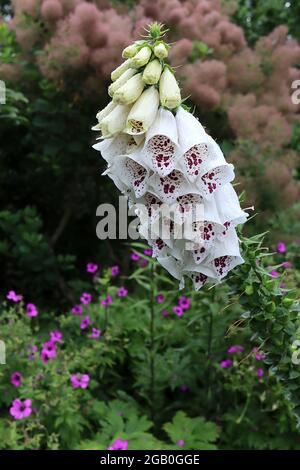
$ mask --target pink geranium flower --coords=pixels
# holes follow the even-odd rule
[[[120,287],[117,291],[117,293],[118,297],[122,298],[127,296],[128,294],[128,290],[124,287]]]
[[[92,328],[92,332],[90,336],[90,338],[94,339],[98,339],[101,335],[101,333],[102,333],[100,329],[94,328]]]
[[[16,420],[20,420],[30,416],[32,412],[31,406],[32,402],[32,400],[30,399],[26,399],[23,401],[19,399],[15,399],[14,401],[13,399],[12,405],[10,409],[10,413]]]
[[[173,312],[173,313],[179,317],[182,317],[184,312],[183,308],[179,306],[176,306],[172,308]]]
[[[190,304],[191,302],[189,298],[185,296],[181,296],[179,299],[178,304],[183,310],[186,310],[190,308]]]
[[[240,345],[233,345],[228,348],[227,352],[231,354],[239,353],[244,351],[244,347]]]
[[[133,262],[135,262],[139,260],[140,258],[140,256],[136,253],[132,253],[130,257]]]
[[[185,445],[185,441],[181,439],[180,439],[176,441],[177,446],[182,447]]]
[[[282,267],[286,269],[290,269],[292,267],[292,263],[288,261],[284,261],[282,264]]]
[[[16,371],[17,372],[12,373],[11,376],[11,384],[15,386],[16,387],[20,387],[22,383],[22,377],[21,373]]]
[[[101,300],[101,305],[105,306],[106,307],[112,304],[112,296],[110,295],[109,294],[106,298]]]
[[[85,305],[88,305],[90,302],[91,304],[92,298],[91,294],[87,293],[88,292],[84,292],[81,296],[80,298],[80,302]]]
[[[264,375],[264,370],[261,368],[259,368],[256,370],[256,374],[258,378],[262,378]]]
[[[111,267],[111,273],[112,277],[116,277],[120,272],[120,269],[118,265],[115,265]]]
[[[78,373],[76,374],[72,374],[70,378],[70,381],[73,388],[76,389],[78,388],[85,389],[87,388],[90,380],[90,378],[88,374],[82,374]]]
[[[285,253],[286,251],[286,247],[285,243],[280,241],[280,242],[277,243],[277,252],[280,253]]]
[[[56,350],[55,343],[52,341],[48,341],[43,344],[42,353],[45,353],[48,357],[50,359],[54,359],[56,356]]]
[[[94,263],[90,262],[88,264],[87,262],[86,270],[89,274],[90,273],[94,274],[98,269],[98,265]]]
[[[36,306],[32,303],[28,303],[26,306],[26,312],[28,317],[30,318],[38,316],[38,310]]]
[[[61,342],[63,336],[61,332],[57,330],[55,331],[50,332],[50,340],[52,343]]]
[[[162,294],[158,294],[156,297],[156,301],[158,304],[162,304],[165,300],[165,296]]]
[[[16,303],[21,301],[23,298],[23,296],[21,295],[15,294],[17,293],[13,290],[11,290],[7,293],[6,297],[8,300],[12,300],[11,301]]]
[[[90,318],[91,317],[87,316],[86,317],[82,319],[80,323],[80,327],[81,329],[85,329],[88,328],[89,324],[90,326]]]
[[[226,359],[220,362],[220,367],[223,369],[230,368],[232,365],[232,360],[230,359]]]
[[[75,305],[71,310],[72,314],[75,315],[82,315],[83,313],[83,307],[80,305]]]
[[[152,249],[145,249],[144,251],[144,255],[147,256],[152,256]]]
[[[109,450],[127,450],[128,448],[128,440],[116,439],[108,449]]]

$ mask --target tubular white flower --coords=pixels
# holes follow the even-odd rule
[[[111,101],[110,101],[106,107],[101,110],[97,113],[96,118],[98,121],[98,122],[94,127],[93,125],[92,130],[97,131],[101,130],[100,129],[100,124],[103,118],[107,116],[116,106],[116,104]]]
[[[168,67],[165,67],[160,79],[159,83],[159,87],[160,101],[163,106],[169,109],[173,109],[179,107],[181,103],[181,96],[179,87],[175,77]]]
[[[108,87],[108,93],[112,98],[114,94],[121,86],[122,86],[131,78],[137,73],[136,69],[130,68],[127,70],[116,80]]]
[[[142,74],[138,73],[128,80],[126,83],[116,90],[113,96],[113,100],[115,103],[127,105],[135,102],[139,98],[143,91],[145,85],[142,79]]]
[[[149,85],[153,85],[157,84],[160,78],[162,71],[162,66],[158,59],[155,59],[150,62],[147,65],[144,70],[143,75],[142,77],[144,82]]]
[[[102,138],[108,138],[120,132],[124,129],[130,108],[131,107],[121,105],[117,105],[110,114],[109,114],[101,121],[100,125],[100,129],[102,133]]]
[[[162,43],[160,43],[155,46],[154,47],[154,53],[157,58],[162,59],[166,58],[168,55],[168,50],[166,46]]]
[[[131,60],[132,60],[132,66],[138,68],[142,67],[147,64],[152,54],[152,51],[150,47],[148,46],[143,46],[139,51]]]
[[[111,80],[114,81],[118,79],[125,71],[131,67],[131,59],[128,59],[125,61],[111,73]]]
[[[126,124],[125,132],[132,135],[137,135],[145,133],[153,123],[157,114],[158,109],[159,105],[159,95],[157,91],[153,85],[143,92],[139,99],[135,103],[132,107],[128,116]]]

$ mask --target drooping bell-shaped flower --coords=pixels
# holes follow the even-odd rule
[[[121,105],[117,105],[108,115],[101,120],[100,124],[100,128],[103,138],[107,138],[112,136],[120,132],[124,129],[130,108],[127,106]]]
[[[116,106],[116,104],[111,101],[105,108],[97,113],[96,118],[98,121],[98,122],[94,127],[93,125],[92,130],[99,131],[100,129],[100,124],[101,122],[104,118],[105,117],[111,113]]]
[[[127,119],[125,131],[129,134],[135,135],[139,135],[145,133],[153,123],[157,113],[159,105],[159,96],[158,92],[153,85],[145,90],[137,101],[135,102],[130,111]]]

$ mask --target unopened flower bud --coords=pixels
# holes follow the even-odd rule
[[[168,50],[164,43],[160,43],[155,46],[154,47],[154,53],[157,58],[162,59],[166,58],[168,55]]]
[[[111,80],[114,81],[118,79],[123,73],[131,67],[131,59],[128,59],[125,61],[111,73]]]
[[[132,66],[137,68],[142,67],[147,64],[151,56],[152,52],[151,48],[148,46],[143,46],[139,51],[131,60],[132,60]]]
[[[127,59],[130,58],[134,57],[137,53],[138,51],[138,47],[137,43],[136,43],[128,46],[124,49],[122,53],[122,57]]]
[[[129,69],[125,71],[122,75],[109,86],[108,90],[108,94],[112,97],[117,90],[123,85],[131,78],[137,73],[136,69],[129,68]]]
[[[152,85],[157,84],[159,80],[162,72],[162,66],[158,59],[155,59],[150,62],[147,65],[144,70],[143,75],[143,81],[147,84]]]
[[[131,78],[114,93],[113,98],[113,102],[120,104],[125,104],[127,105],[133,103],[138,99],[141,94],[143,90],[145,85],[142,79],[142,74],[138,73]]]
[[[159,83],[159,87],[160,101],[163,106],[169,109],[173,109],[179,107],[181,103],[181,95],[179,87],[175,77],[168,67],[165,67],[160,79]]]

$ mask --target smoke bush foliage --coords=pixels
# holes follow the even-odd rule
[[[22,101],[16,102],[17,117],[22,116],[22,122],[3,116],[0,132],[4,143],[0,153],[5,156],[2,171],[7,175],[1,194],[2,206],[10,211],[23,210],[25,206],[35,207],[42,223],[45,241],[56,260],[56,272],[61,271],[57,254],[76,256],[81,262],[91,253],[100,249],[94,234],[94,209],[100,202],[107,202],[107,193],[111,193],[110,182],[102,182],[95,172],[100,167],[95,153],[89,149],[91,117],[109,99],[104,93],[111,70],[119,64],[122,49],[140,36],[143,27],[153,20],[161,21],[169,27],[168,39],[175,42],[171,51],[171,64],[179,67],[177,72],[181,81],[183,96],[192,95],[194,110],[212,135],[216,136],[229,161],[235,163],[241,187],[246,189],[247,205],[254,205],[263,216],[256,217],[251,225],[255,230],[272,226],[274,237],[283,232],[290,238],[298,231],[295,218],[300,192],[299,174],[295,169],[298,148],[292,136],[299,119],[299,107],[291,102],[291,82],[299,77],[300,46],[285,26],[279,26],[282,16],[274,14],[274,30],[266,28],[253,41],[238,23],[243,24],[238,1],[223,2],[216,0],[168,0],[129,2],[110,2],[106,0],[12,0],[11,5],[5,3],[1,10],[5,21],[0,24],[0,78],[6,80],[10,88],[21,91],[30,102],[26,107]],[[76,274],[70,268],[63,274],[69,282],[75,282]],[[53,279],[52,288],[62,290],[60,282]],[[110,256],[115,256],[111,244],[104,244],[110,251]],[[16,193],[13,189],[16,184],[20,190]],[[83,236],[77,237],[79,227]],[[18,143],[18,150],[14,144],[14,138]]]

